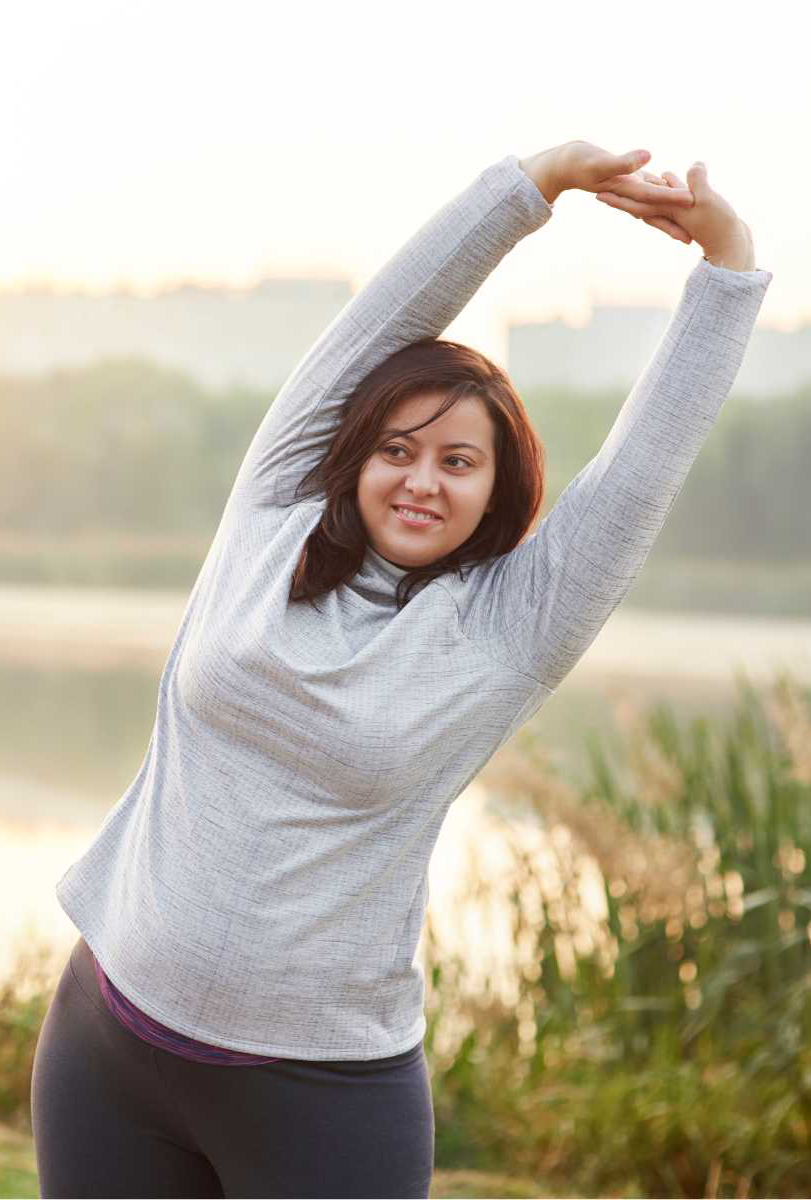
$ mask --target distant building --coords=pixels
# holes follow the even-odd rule
[[[629,390],[651,359],[672,316],[672,311],[664,307],[631,307],[594,305],[590,323],[583,328],[571,326],[560,320],[508,325],[508,373],[518,388],[557,386],[587,391],[614,387]],[[791,391],[811,380],[811,325],[807,324],[792,333],[756,325],[733,386],[736,393],[767,394]]]
[[[267,278],[246,290],[184,284],[149,297],[122,290],[100,294],[52,291],[42,287],[0,291],[0,374],[36,374],[58,367],[81,367],[101,358],[140,357],[186,372],[205,386],[219,389],[235,383],[275,391],[354,294],[348,279]],[[585,391],[617,387],[628,391],[651,358],[672,315],[666,307],[593,306],[591,323],[581,329],[559,321],[508,325],[508,372],[520,388],[558,385]],[[764,394],[793,390],[811,377],[811,324],[791,333],[756,327],[735,383],[735,390]]]
[[[100,358],[138,356],[187,372],[207,387],[220,388],[235,382],[275,391],[354,293],[348,281],[339,279],[267,279],[246,290],[184,285],[145,298],[122,290],[101,295],[82,293],[59,293],[40,288],[0,292],[0,374],[33,374],[54,368],[82,366]]]

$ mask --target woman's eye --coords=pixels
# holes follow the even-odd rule
[[[455,461],[463,466],[470,466],[474,465],[459,456],[453,455],[448,457],[447,462]],[[390,454],[394,454],[395,451],[403,451],[405,448],[397,445],[392,445],[384,448],[385,453]]]

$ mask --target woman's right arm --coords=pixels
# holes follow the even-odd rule
[[[680,300],[656,348],[622,406],[601,448],[563,491],[534,534],[505,555],[471,572],[462,631],[500,662],[533,679],[548,692],[554,691],[585,653],[638,576],[736,378],[772,277],[771,271],[724,269],[699,258],[686,280]]]
[[[261,506],[288,506],[305,497],[295,495],[297,485],[327,452],[342,417],[345,400],[371,370],[404,346],[424,337],[439,337],[460,312],[495,267],[520,239],[547,222],[553,210],[537,185],[522,168],[516,155],[509,155],[484,170],[422,226],[340,312],[288,377],[259,427],[238,472],[231,497]]]

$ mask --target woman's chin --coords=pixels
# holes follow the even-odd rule
[[[379,543],[374,547],[379,554],[393,565],[406,570],[412,570],[427,565],[442,556],[443,552],[434,547],[424,547],[421,553],[412,547],[404,546],[398,538],[398,544],[391,544],[393,539],[389,539],[387,544]]]

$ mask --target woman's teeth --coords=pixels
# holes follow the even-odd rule
[[[426,522],[436,521],[440,519],[429,514],[419,513],[406,508],[396,506],[395,511],[410,520],[418,520]]]

